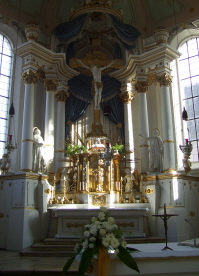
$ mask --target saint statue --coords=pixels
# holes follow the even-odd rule
[[[135,179],[133,175],[134,174],[131,174],[129,169],[127,169],[125,170],[126,176],[125,174],[123,181],[124,179],[125,187],[125,192],[131,192],[133,188],[133,182]]]
[[[76,61],[82,65],[82,66],[91,71],[91,72],[93,76],[93,81],[95,93],[94,97],[95,101],[95,104],[94,109],[96,110],[100,110],[101,95],[102,95],[103,84],[101,80],[101,72],[105,69],[109,67],[114,63],[115,63],[115,60],[111,61],[108,65],[101,67],[94,64],[93,64],[90,66],[88,66],[81,61],[82,60],[78,60]]]
[[[152,133],[153,133],[153,136],[151,137],[144,137],[143,135],[139,134],[143,139],[151,141],[150,142],[150,160],[149,171],[152,172],[162,172],[163,170],[163,156],[164,152],[163,147],[163,143],[161,138],[159,135],[159,131],[158,129],[154,129]]]
[[[33,130],[33,171],[37,173],[46,173],[46,163],[44,157],[44,142],[42,137],[41,136],[41,132],[36,126]]]

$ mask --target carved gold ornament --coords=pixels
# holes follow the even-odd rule
[[[44,193],[49,194],[51,193],[51,190],[50,189],[46,189],[45,188]]]
[[[148,88],[148,82],[146,81],[137,81],[135,85],[135,89],[137,92],[138,93],[143,93],[147,92]]]
[[[149,74],[147,78],[147,80],[149,87],[154,81],[156,86],[157,84],[157,74],[155,73],[151,73],[153,74]]]
[[[174,141],[172,140],[164,140],[163,143],[174,143]]]
[[[148,194],[152,194],[154,191],[154,189],[149,188],[145,190],[145,193]]]
[[[116,223],[118,227],[134,227],[135,225],[135,223],[133,222],[121,222],[123,223],[117,222],[119,223]]]
[[[5,214],[4,213],[0,213],[0,218],[6,217],[5,216]]]
[[[28,84],[35,84],[37,82],[38,78],[38,77],[37,73],[36,73],[31,70],[29,70],[23,73],[22,74],[21,76],[23,80],[25,85]]]
[[[163,73],[161,76],[157,76],[157,80],[159,83],[161,87],[165,86],[169,87],[172,81],[173,77],[171,76],[167,73]]]
[[[192,210],[189,214],[189,216],[194,217],[195,216],[195,212],[193,211]]]
[[[66,223],[66,227],[69,228],[77,228],[82,227],[80,228],[85,227],[83,226],[87,224],[85,223],[80,223],[74,222],[76,223]]]
[[[58,84],[58,80],[56,79],[44,79],[44,86],[46,90],[46,92],[55,92],[56,89]]]
[[[66,102],[67,99],[70,95],[70,93],[63,90],[59,91],[55,93],[55,98],[56,98],[58,102]]]
[[[104,195],[101,196],[95,195],[93,196],[92,197],[92,204],[96,206],[105,206],[106,204],[106,196]]]
[[[134,98],[135,94],[131,92],[127,91],[127,92],[120,93],[119,96],[121,99],[124,105],[126,102],[126,104],[131,103],[131,102]]]

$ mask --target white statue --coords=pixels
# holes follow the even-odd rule
[[[41,132],[36,126],[33,130],[33,171],[37,173],[46,173],[46,163],[44,157],[44,142],[42,137],[41,136]]]
[[[98,67],[97,65],[93,64],[90,66],[85,65],[81,60],[77,60],[81,65],[92,72],[94,85],[95,93],[94,98],[95,96],[95,110],[100,110],[101,94],[102,94],[103,84],[101,80],[101,72],[105,69],[111,66],[111,65],[116,62],[114,60],[112,61],[107,65],[103,67]]]
[[[125,192],[131,192],[133,187],[133,182],[135,179],[133,175],[134,174],[131,174],[129,169],[126,169],[125,172],[126,174],[123,180],[124,180],[125,186]]]
[[[158,129],[154,129],[152,133],[153,133],[153,136],[151,137],[144,137],[143,135],[139,134],[139,136],[140,136],[146,140],[149,140],[150,142],[150,160],[149,171],[152,172],[162,172],[163,170],[163,153],[164,155],[163,143],[161,138],[159,135],[159,131]]]

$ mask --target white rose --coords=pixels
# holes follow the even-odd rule
[[[100,211],[103,212],[107,212],[107,208],[105,207],[100,207]]]
[[[93,222],[97,221],[97,218],[96,217],[92,217],[91,220]]]
[[[90,231],[85,231],[84,234],[85,237],[89,237],[90,235]]]
[[[97,229],[96,228],[92,228],[91,230],[90,228],[90,233],[94,235],[96,235],[97,231]]]
[[[96,239],[95,237],[91,237],[89,240],[93,242],[97,240]]]
[[[106,234],[106,230],[102,228],[102,229],[99,230],[100,235],[105,235]]]
[[[100,220],[99,222],[98,220],[94,222],[95,225],[99,225],[100,224]]]
[[[89,248],[93,248],[94,246],[93,242],[92,244],[91,242],[89,245]]]
[[[100,212],[98,216],[99,220],[101,221],[105,219],[105,214],[102,212]]]
[[[110,242],[110,240],[106,237],[102,240],[102,244],[106,247],[108,247]]]
[[[111,244],[113,248],[117,248],[119,245],[119,243],[117,239],[111,239]]]
[[[83,248],[87,248],[88,244],[88,241],[86,239],[82,244]]]
[[[88,229],[92,226],[89,224],[85,225],[84,224],[84,228]]]
[[[115,219],[113,217],[109,217],[108,220],[108,222],[113,223],[114,223]]]
[[[109,239],[115,239],[115,237],[113,233],[108,233],[107,236]]]

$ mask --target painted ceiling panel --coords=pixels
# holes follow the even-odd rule
[[[180,12],[182,12],[183,8],[184,8],[185,4],[183,6],[182,1],[180,4],[178,1],[168,0],[159,1],[157,0],[148,0],[143,2],[145,2],[145,8],[149,10],[155,22],[157,22],[166,18],[174,16]]]
[[[21,12],[25,13],[34,17],[41,13],[41,9],[43,4],[43,1],[41,0],[21,0]],[[18,0],[11,0],[9,1],[10,7],[14,8],[18,10],[20,7],[20,1]]]
[[[123,9],[123,22],[131,25],[137,28],[142,33],[142,37],[150,37],[158,26],[163,26],[167,28],[172,28],[175,24],[190,23],[199,16],[199,0],[112,0],[112,7],[118,10]],[[84,6],[86,0],[0,0],[0,15],[5,13],[5,18],[11,18],[17,21],[19,17],[19,13],[20,1],[21,1],[20,19],[24,24],[28,24],[30,22],[36,22],[44,33],[50,35],[55,27],[61,23],[70,21],[71,15],[71,8],[79,8]],[[95,28],[98,28],[97,23]]]

